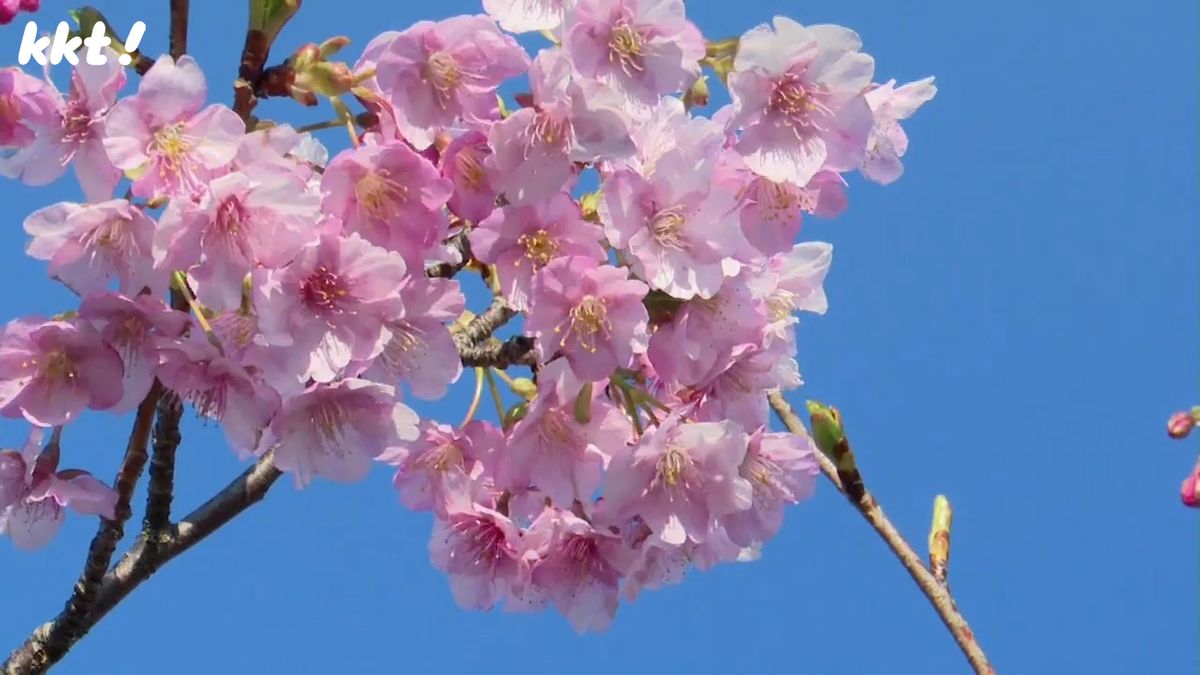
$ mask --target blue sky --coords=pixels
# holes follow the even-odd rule
[[[1156,2],[1153,11],[1113,2],[1014,0],[998,5],[946,0],[689,2],[689,14],[710,37],[727,37],[781,12],[805,23],[839,23],[858,30],[877,61],[877,79],[938,76],[939,96],[911,121],[905,178],[886,189],[854,179],[849,212],[836,221],[807,220],[801,237],[834,242],[828,315],[804,318],[799,339],[806,386],[790,399],[818,398],[840,406],[867,481],[902,531],[922,550],[934,494],[944,491],[956,506],[950,579],[959,604],[1001,673],[1180,673],[1197,671],[1197,522],[1176,495],[1197,446],[1165,439],[1166,415],[1197,401],[1197,4]],[[915,587],[855,511],[824,484],[813,501],[791,510],[783,530],[757,563],[725,566],[622,607],[610,632],[578,637],[557,614],[521,616],[461,612],[426,556],[430,517],[400,508],[382,466],[364,484],[348,487],[319,482],[301,493],[282,481],[264,503],[161,571],[99,625],[60,666],[64,673],[252,672],[575,673],[952,673],[966,670],[957,649]],[[96,521],[76,517],[46,551],[28,556],[0,542],[0,650],[7,650],[60,608],[78,572]],[[0,183],[7,225],[0,232],[0,318],[65,310],[71,297],[45,278],[43,265],[24,258],[21,218],[38,207],[79,194],[66,179],[44,190]],[[340,32],[354,39],[353,56],[377,32],[478,9],[476,2],[401,3],[308,1],[275,53]],[[227,102],[240,48],[244,1],[193,2],[192,51],[208,73],[212,99]],[[187,417],[179,460],[176,505],[189,510],[241,470],[216,430]],[[120,458],[129,421],[91,414],[64,435],[66,462],[111,478]],[[166,1],[97,3],[118,26],[147,21],[146,52],[166,51]],[[259,113],[302,124],[328,114],[271,101]],[[460,386],[449,399],[419,411],[457,421],[467,398]],[[15,61],[22,23],[0,28],[0,42]],[[65,15],[68,3],[46,0],[38,17],[45,25]],[[0,424],[0,440],[11,447],[26,431],[16,422]],[[324,136],[336,150],[345,140],[334,131]]]

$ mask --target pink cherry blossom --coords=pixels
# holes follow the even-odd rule
[[[322,181],[322,211],[341,219],[347,233],[356,233],[373,244],[401,253],[410,266],[417,267],[423,264],[427,252],[445,237],[448,223],[442,211],[453,189],[453,184],[440,176],[434,165],[401,142],[374,146],[366,145],[339,153],[325,170]]]
[[[154,236],[153,251],[156,266],[164,271],[186,269],[196,283],[196,295],[205,305],[215,309],[233,309],[241,306],[244,277],[259,266],[276,269],[287,265],[315,236],[312,225],[317,218],[319,197],[306,189],[305,180],[293,173],[270,172],[253,175],[235,171],[212,180],[198,202],[174,199],[164,212]]]
[[[520,109],[490,128],[489,141],[495,154],[493,159],[497,172],[496,185],[511,204],[529,204],[543,200],[560,191],[572,176],[574,163],[628,157],[634,150],[629,134],[629,121],[622,108],[624,102],[617,93],[593,81],[575,79],[572,64],[559,48],[541,52],[534,61],[529,74],[534,107]]]
[[[601,475],[610,455],[624,447],[631,434],[630,422],[621,411],[597,396],[598,392],[592,392],[596,398],[592,401],[589,421],[581,425],[573,416],[574,399],[564,402],[542,392],[531,404],[525,417],[513,427],[498,474],[500,486],[518,489],[534,487],[557,505],[567,507],[575,500],[590,500],[601,481]]]
[[[861,168],[863,174],[870,179],[882,184],[890,184],[899,178],[904,169],[900,159],[907,152],[908,138],[899,122],[910,117],[919,107],[933,98],[937,92],[933,76],[895,88],[895,80],[891,80],[868,91],[865,96],[874,116],[874,125],[867,140],[866,155]]]
[[[115,278],[121,292],[132,297],[147,289],[157,293],[166,289],[166,273],[154,270],[150,256],[155,223],[138,207],[123,199],[117,199],[95,204],[81,205],[61,202],[35,212],[26,219],[24,228],[33,238],[26,251],[34,259],[49,261],[49,273],[80,295],[106,291]]]
[[[13,147],[26,147],[36,139],[35,129],[43,126],[53,120],[56,107],[52,89],[43,81],[28,75],[16,67],[0,68],[0,148]]]
[[[0,160],[0,174],[19,179],[27,184],[37,186],[45,185],[60,177],[69,163],[74,163],[76,175],[87,199],[91,201],[109,200],[121,176],[121,171],[114,167],[104,148],[101,131],[104,125],[104,117],[126,82],[125,68],[119,63],[115,52],[105,49],[106,62],[101,65],[92,65],[82,58],[73,71],[68,95],[64,98],[57,91],[53,92],[55,103],[53,114],[38,127],[36,140],[7,160]],[[53,91],[53,83],[48,83],[48,89]]]
[[[659,426],[648,429],[637,445],[622,449],[613,455],[605,478],[604,489],[605,508],[620,517],[640,516],[650,528],[668,544],[679,545],[688,540],[703,541],[717,518],[749,508],[752,504],[753,486],[737,473],[746,453],[748,438],[741,426],[731,422],[683,423],[677,414],[673,414]]]
[[[248,457],[255,451],[260,434],[280,406],[280,395],[236,362],[220,353],[214,345],[201,337],[190,340],[161,341],[159,349],[160,363],[156,372],[161,383],[181,399],[190,402],[200,416],[220,423],[231,446],[241,457]]]
[[[400,133],[419,150],[429,147],[438,131],[449,128],[460,118],[470,127],[498,119],[499,114],[495,90],[502,81],[527,71],[530,59],[514,39],[501,33],[490,17],[478,15],[452,17],[439,22],[421,21],[395,36],[379,58],[376,80],[393,105]]]
[[[870,108],[862,94],[869,84],[874,70],[874,59],[860,52],[861,42],[856,33],[840,26],[824,25],[805,27],[787,17],[775,17],[773,29],[763,23],[742,36],[728,86],[736,108],[731,124],[745,129],[736,147],[752,170],[773,181],[804,185],[823,168],[838,171],[853,170],[861,164],[873,121]]]
[[[103,144],[114,166],[135,176],[132,188],[134,196],[149,198],[161,196],[189,198],[204,191],[207,182],[221,173],[234,157],[245,128],[243,121],[227,106],[216,104],[203,108],[206,92],[205,77],[192,57],[182,56],[176,64],[169,56],[162,56],[141,79],[137,94],[119,101],[110,109],[106,121]]]
[[[82,515],[96,515],[112,519],[117,500],[117,493],[87,472],[76,469],[59,470],[60,448],[56,437],[52,437],[51,443],[43,450],[41,444],[44,430],[34,427],[22,451],[0,450],[0,535],[9,536],[18,550],[32,551],[42,548],[52,540],[61,526],[68,506]]]
[[[483,8],[504,30],[514,33],[522,33],[540,31],[555,31],[562,23],[565,9],[573,5],[575,0],[483,0]]]
[[[407,279],[407,268],[401,255],[372,245],[355,234],[349,237],[323,236],[319,242],[304,249],[292,264],[279,270],[257,269],[252,276],[254,305],[259,313],[259,328],[267,345],[298,350],[310,356],[303,377],[330,383],[353,360],[369,360],[383,350],[391,336],[384,325],[401,307],[399,289]]]
[[[363,363],[361,377],[386,383],[405,382],[410,385],[413,395],[421,399],[436,400],[444,396],[449,385],[458,380],[462,370],[458,349],[447,325],[462,314],[466,302],[456,280],[412,278],[400,291],[402,310],[385,324],[385,345],[373,360]],[[350,370],[359,370],[352,365]]]
[[[159,355],[159,340],[176,338],[181,335],[191,322],[187,314],[169,308],[162,299],[148,295],[140,295],[133,299],[114,293],[101,293],[86,297],[80,305],[79,316],[88,321],[99,331],[104,341],[115,349],[121,358],[124,371],[122,400],[112,407],[112,411],[118,413],[133,410],[149,391],[154,381]]]
[[[409,508],[416,510],[433,510],[445,517],[448,507],[456,498],[449,493],[462,488],[461,480],[480,478],[502,450],[505,439],[501,431],[487,422],[473,420],[464,427],[456,429],[447,425],[430,422],[422,422],[420,438],[388,450],[388,462],[397,466],[394,485],[400,494],[401,501]]]
[[[748,278],[748,285],[754,295],[765,302],[770,321],[769,332],[773,337],[782,338],[791,343],[792,327],[797,321],[792,313],[799,311],[805,311],[824,315],[828,304],[823,284],[832,261],[832,246],[824,242],[805,242],[795,245],[789,252],[772,256],[759,273]]]
[[[487,143],[487,135],[477,131],[470,131],[454,138],[440,158],[440,169],[442,177],[452,182],[454,190],[448,202],[448,209],[459,218],[475,223],[480,222],[493,212],[498,191],[493,185],[495,171],[490,167],[491,150]]]
[[[682,299],[712,297],[720,288],[726,276],[733,276],[739,268],[731,258],[746,245],[740,233],[736,203],[732,196],[712,187],[708,176],[695,170],[681,153],[672,152],[660,159],[652,176],[648,179],[630,170],[619,171],[607,182],[599,210],[609,243],[628,254],[631,268],[652,287]]]
[[[576,375],[587,380],[596,381],[609,377],[616,369],[630,366],[635,356],[646,351],[649,339],[647,311],[642,301],[650,289],[642,281],[629,279],[627,270],[606,265],[598,265],[588,258],[570,257],[555,259],[535,276],[531,307],[525,329],[535,335],[542,360],[559,353],[567,359]]]
[[[739,469],[739,475],[753,486],[753,503],[750,509],[724,516],[722,523],[731,541],[740,546],[750,546],[754,543],[766,541],[775,535],[782,525],[784,507],[789,504],[796,504],[812,496],[820,469],[815,455],[817,451],[809,436],[789,433],[766,433],[760,429],[751,435],[747,451]]]
[[[611,624],[618,607],[619,582],[633,557],[618,535],[593,526],[587,521],[568,511],[546,509],[529,530],[536,535],[547,530],[551,533],[534,563],[531,577],[534,585],[544,590],[577,632],[603,631]]]
[[[769,420],[768,404],[763,392],[779,389],[791,389],[801,385],[802,381],[791,342],[774,341],[766,345],[746,344],[737,345],[720,355],[709,371],[690,389],[689,398],[699,403],[695,411],[696,419],[708,421],[731,420],[747,428],[754,428],[767,424]]]
[[[85,409],[107,410],[122,400],[123,365],[119,354],[101,339],[100,335],[86,323],[73,323],[32,317],[9,322],[0,336],[0,415],[11,418],[23,417],[34,425],[46,427],[65,424]]]
[[[429,544],[430,555],[434,566],[446,573],[456,602],[465,609],[487,610],[506,599],[512,600],[514,593],[526,582],[529,575],[529,562],[525,551],[530,539],[504,514],[476,503],[466,496],[464,487],[446,491],[450,496],[445,515],[437,517]],[[459,477],[455,480],[461,484],[464,478]]]
[[[581,76],[598,80],[622,94],[638,114],[644,114],[657,103],[660,95],[681,91],[700,75],[699,61],[705,57],[705,43],[699,32],[686,20],[683,0],[578,0],[566,16],[564,47]]]
[[[543,201],[529,206],[509,206],[498,209],[470,232],[471,250],[478,259],[496,266],[504,296],[516,310],[526,310],[530,305],[530,295],[534,275],[555,259],[567,256],[581,257],[598,262],[607,259],[601,242],[603,235],[599,227],[584,220],[577,204],[565,193],[558,193]]]
[[[263,434],[259,444],[259,454],[274,450],[274,464],[284,473],[291,473],[297,487],[305,487],[318,475],[337,482],[357,482],[368,474],[372,461],[387,449],[403,441],[415,441],[418,436],[418,418],[412,410],[396,401],[393,387],[358,379],[345,379],[332,384],[314,384],[303,392],[287,399]]]

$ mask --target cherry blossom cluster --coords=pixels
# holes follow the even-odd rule
[[[193,59],[161,57],[122,99],[127,74],[117,62],[75,66],[67,92],[14,68],[0,71],[0,173],[33,186],[53,182],[71,165],[87,201],[48,205],[25,219],[30,255],[80,298],[79,306],[52,318],[28,317],[10,322],[0,338],[0,414],[35,427],[25,450],[0,453],[0,526],[21,548],[36,548],[53,536],[64,507],[112,518],[113,491],[82,471],[58,471],[58,433],[87,409],[126,413],[160,385],[222,428],[231,448],[245,459],[268,456],[302,488],[316,478],[357,482],[379,461],[395,467],[395,486],[408,508],[433,512],[431,555],[462,607],[530,611],[553,603],[579,631],[605,629],[623,598],[679,581],[688,569],[753,558],[782,525],[783,509],[810,496],[819,467],[809,437],[768,431],[767,392],[798,387],[796,312],[823,313],[831,245],[796,241],[804,216],[834,217],[846,209],[849,172],[886,185],[900,176],[908,139],[899,124],[936,93],[932,81],[874,83],[874,62],[853,30],[778,17],[731,40],[708,42],[686,16],[683,0],[483,0],[485,13],[420,23],[375,37],[355,64],[329,67],[324,46],[303,52],[326,70],[297,68],[292,89],[299,100],[348,94],[364,108],[350,146],[332,157],[310,134],[260,120],[254,129],[224,104],[206,105],[206,78]],[[463,373],[464,362],[488,373],[530,365],[533,379],[502,377],[518,401],[493,423],[472,417],[458,425],[420,419],[401,398],[439,400]],[[479,273],[494,291],[491,309],[472,315],[456,275]],[[707,68],[727,85],[732,102],[706,116]],[[549,45],[531,58],[513,35],[540,32]],[[509,319],[521,334],[503,341],[491,333]],[[527,91],[511,94],[501,86],[528,77]]]

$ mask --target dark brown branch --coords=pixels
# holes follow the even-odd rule
[[[35,632],[3,665],[5,675],[43,673],[60,660],[71,647],[90,628],[90,617],[116,547],[124,535],[124,525],[131,515],[131,497],[147,460],[146,450],[157,402],[162,392],[161,387],[156,383],[139,406],[121,467],[113,484],[118,496],[113,519],[102,518],[99,529],[90,546],[83,570],[65,607],[55,619]]]
[[[488,367],[505,368],[511,366],[520,365],[532,367],[537,364],[537,356],[535,351],[533,338],[521,335],[511,337],[504,341],[492,340],[480,345],[460,346],[460,355],[463,365],[471,367]]]
[[[152,453],[149,469],[149,479],[146,510],[143,521],[143,534],[152,542],[160,543],[171,536],[170,520],[174,486],[174,472],[176,451],[182,440],[179,427],[184,407],[178,396],[171,392],[165,392],[157,404],[157,417],[153,432]]]
[[[453,249],[458,257],[458,261],[453,263],[438,263],[426,268],[426,276],[433,278],[451,278],[469,264],[473,257],[469,242],[468,231],[464,228],[445,241],[446,245]]]
[[[189,0],[170,0],[170,18],[169,53],[174,60],[178,60],[182,56],[187,53],[188,25],[189,17]]]
[[[265,33],[256,29],[248,29],[246,36],[239,68],[239,76],[234,86],[235,91],[234,110],[242,119],[248,121],[257,103],[256,87],[263,74],[263,70],[269,55],[271,40]]]
[[[84,635],[123,599],[170,560],[189,549],[262,499],[281,474],[274,466],[269,453],[178,524],[177,534],[171,541],[152,547],[142,535],[134,545],[103,578],[93,596],[91,610],[74,621],[75,640]],[[70,643],[50,661],[44,648],[52,636],[63,631],[61,616],[37,628],[21,647],[16,650],[4,664],[3,671],[6,675],[25,675],[44,672],[64,654]],[[148,422],[144,431],[149,432]]]
[[[461,350],[465,347],[475,346],[488,338],[500,327],[517,314],[502,298],[496,297],[489,308],[474,318],[464,327],[455,332],[455,339]]]
[[[833,462],[820,451],[816,453],[823,474],[855,507],[885,542],[892,551],[934,608],[976,673],[983,675],[994,675],[994,670],[947,588],[939,582],[924,564],[921,557],[907,542],[887,517],[873,495],[865,488],[858,498],[852,497],[843,483]],[[801,421],[780,393],[774,392],[768,395],[770,405],[786,428],[793,433],[808,435]]]

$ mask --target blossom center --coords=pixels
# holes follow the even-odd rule
[[[544,229],[539,229],[532,234],[522,234],[518,239],[517,243],[524,248],[526,257],[537,267],[542,267],[549,263],[557,254],[559,247],[549,233]]]
[[[691,460],[683,450],[671,446],[660,459],[658,465],[658,474],[662,482],[669,488],[675,488],[682,483],[686,484],[687,480],[686,474],[691,467]]]
[[[383,219],[395,213],[400,205],[408,201],[408,189],[390,178],[387,173],[368,173],[357,181],[354,188],[355,197],[359,207],[367,216],[377,219]]]
[[[154,133],[151,141],[153,148],[165,161],[168,166],[177,167],[182,164],[187,154],[191,149],[193,145],[192,139],[185,134],[183,122],[172,125],[165,126]]]
[[[318,267],[305,279],[300,283],[300,292],[303,302],[309,309],[318,314],[333,314],[342,312],[339,304],[344,297],[348,295],[348,289],[345,281],[341,276],[322,265]]]
[[[754,485],[756,497],[770,501],[793,500],[794,496],[789,488],[778,479],[782,471],[776,463],[769,459],[757,454],[748,454],[740,470],[740,474]]]
[[[445,472],[451,469],[460,467],[463,463],[463,452],[454,442],[447,440],[435,446],[422,455],[417,464],[438,472]]]
[[[607,317],[607,304],[605,299],[587,295],[574,307],[570,311],[571,331],[584,349],[590,352],[596,352],[597,336],[605,335],[612,329]]]
[[[344,406],[333,400],[323,400],[309,408],[309,422],[312,428],[324,443],[324,449],[340,456],[344,456],[347,450],[341,440],[343,431],[350,421],[350,415]]]
[[[506,549],[512,548],[507,543],[505,534],[500,527],[491,521],[480,517],[468,517],[454,522],[452,526],[455,532],[465,540],[466,550],[471,563],[485,563],[489,568],[493,567],[503,559]]]
[[[448,96],[463,79],[463,73],[459,65],[453,56],[443,51],[439,51],[432,54],[427,61],[426,74],[428,80],[440,96]]]
[[[15,124],[20,121],[21,117],[20,109],[14,100],[14,96],[0,96],[0,122],[6,126]]]
[[[49,354],[40,365],[40,374],[48,383],[63,383],[74,384],[77,377],[77,372],[71,359],[64,351],[58,350]]]
[[[625,20],[621,20],[613,28],[610,34],[608,45],[610,61],[618,63],[625,75],[631,76],[644,71],[645,67],[642,60],[645,43],[644,36]]]
[[[570,151],[570,137],[572,129],[569,119],[559,118],[549,112],[539,112],[531,123],[530,128],[531,141],[537,141],[550,146],[559,147],[566,151]]]
[[[827,115],[832,113],[819,99],[820,89],[815,85],[808,82],[798,74],[789,73],[773,81],[769,105],[770,109],[787,119],[793,125],[804,128],[817,127],[813,119],[814,113]]]
[[[667,248],[682,249],[686,247],[684,232],[685,219],[678,209],[668,209],[658,213],[651,219],[650,228],[653,237],[658,244]]]
[[[575,445],[574,440],[576,435],[573,422],[569,421],[564,413],[558,410],[550,410],[541,420],[539,431],[544,440],[554,445],[571,447]]]

